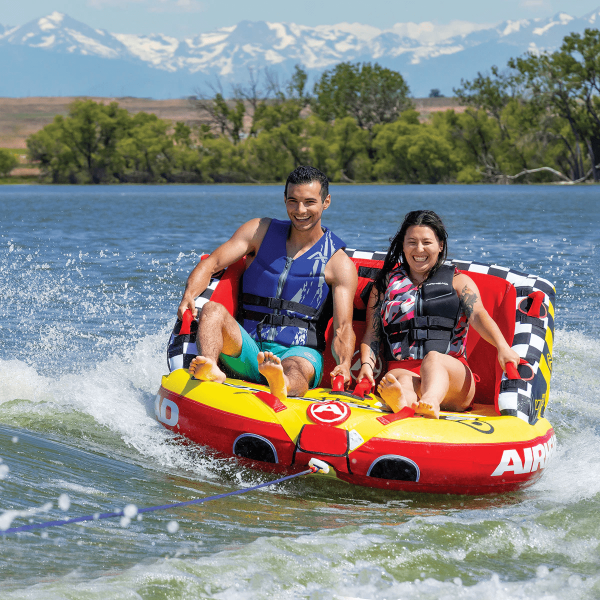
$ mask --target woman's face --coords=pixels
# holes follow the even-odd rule
[[[419,226],[415,225],[408,228],[403,243],[403,251],[410,271],[410,275],[418,279],[424,279],[432,268],[436,265],[439,255],[443,249],[443,244],[437,237],[433,229],[427,226]]]

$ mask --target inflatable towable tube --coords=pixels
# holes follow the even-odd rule
[[[409,408],[392,414],[377,396],[358,386],[352,392],[332,389],[328,374],[335,364],[330,352],[331,322],[327,330],[323,385],[300,398],[291,397],[282,402],[270,393],[267,386],[229,378],[223,384],[196,381],[186,370],[197,351],[195,342],[196,320],[177,321],[168,348],[169,375],[164,377],[155,401],[156,418],[167,428],[224,456],[236,456],[252,467],[275,472],[297,472],[305,469],[312,456],[328,463],[337,478],[357,485],[394,490],[460,494],[498,493],[519,489],[539,479],[555,448],[554,431],[544,415],[548,399],[552,362],[555,290],[550,281],[495,265],[451,260],[458,269],[472,277],[479,288],[484,305],[522,360],[522,365],[507,376],[497,363],[496,350],[470,328],[467,340],[468,362],[479,381],[472,411],[461,413],[441,412],[439,420],[416,417]],[[359,285],[355,298],[354,326],[358,341],[351,372],[355,378],[360,368],[358,348],[364,328],[366,301],[374,277],[381,266],[385,254],[346,250],[358,269]],[[221,302],[234,316],[237,308],[238,283],[244,267],[242,260],[216,276],[196,303],[199,309],[209,300]],[[378,362],[375,372],[378,379],[385,371],[385,365]]]

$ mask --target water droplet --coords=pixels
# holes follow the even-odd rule
[[[172,534],[176,533],[179,529],[179,525],[177,521],[170,521],[167,525],[167,531]]]
[[[58,501],[58,505],[61,510],[66,511],[70,508],[70,504],[71,504],[68,494],[64,493],[59,496]]]

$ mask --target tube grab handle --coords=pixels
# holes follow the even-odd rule
[[[190,335],[191,331],[190,327],[194,319],[193,312],[188,308],[184,313],[182,319],[182,324],[180,330],[179,335]]]
[[[518,380],[522,379],[517,369],[512,362],[506,363],[506,371],[507,379],[512,380]],[[529,364],[525,359],[521,358],[519,365]]]
[[[344,390],[344,377],[341,373],[333,378],[332,385],[332,391],[339,392],[345,391]]]
[[[367,378],[364,378],[356,384],[353,394],[362,398],[364,398],[365,394],[370,394],[373,387],[370,382]]]

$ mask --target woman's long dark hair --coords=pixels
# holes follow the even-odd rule
[[[428,274],[428,278],[434,274],[447,257],[447,231],[441,219],[435,212],[428,210],[420,210],[407,213],[402,224],[394,237],[390,239],[391,243],[382,268],[375,279],[374,284],[381,297],[385,293],[388,277],[392,270],[401,262],[405,265],[407,264],[406,258],[403,251],[403,243],[408,229],[413,226],[427,226],[433,230],[437,238],[443,245],[437,261]]]

